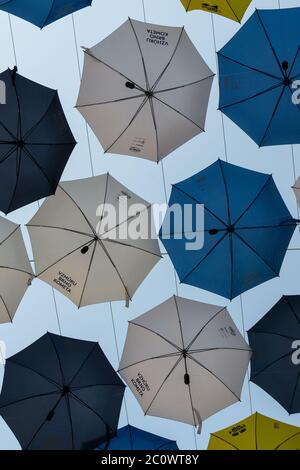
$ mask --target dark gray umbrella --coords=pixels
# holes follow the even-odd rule
[[[7,359],[0,402],[0,414],[11,428],[23,449],[34,450],[55,450],[93,449],[101,442],[108,442],[116,433],[125,386],[114,370],[97,343],[69,338],[48,333],[16,355]]]

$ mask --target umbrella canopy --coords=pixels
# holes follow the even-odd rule
[[[300,412],[300,296],[283,296],[279,302],[248,332],[249,340],[253,351],[253,355],[251,363],[251,381],[258,385],[268,393],[276,400],[287,410],[289,414]]]
[[[175,450],[179,450],[176,442],[154,434],[145,431],[130,425],[128,425],[118,430],[116,437],[112,439],[107,448],[107,450]],[[106,446],[102,445],[97,448],[102,451]]]
[[[115,436],[125,387],[97,343],[69,338],[48,333],[31,345],[15,355],[7,359],[0,401],[0,414],[12,430],[24,450],[52,450],[93,449],[99,443]]]
[[[255,172],[218,160],[201,172],[173,186],[168,209],[165,220],[160,231],[160,237],[175,267],[181,282],[207,290],[231,299],[247,290],[279,275],[280,269],[288,246],[296,226],[296,222],[289,212],[277,188],[271,175]],[[181,225],[182,236],[178,238],[178,229],[173,228],[175,222],[170,216],[175,204],[181,206],[184,215],[185,205],[195,206],[204,204],[204,225],[193,227],[193,232],[202,231],[204,238],[204,243],[201,249],[186,249],[186,243],[190,241],[192,234],[185,229],[184,220]]]
[[[300,176],[295,183],[294,187],[293,188],[299,207],[300,205]]]
[[[125,23],[103,41],[89,49],[85,49],[85,58],[82,82],[77,103],[77,107],[100,141],[105,151],[116,154],[121,154],[144,158],[157,162],[181,145],[204,130],[206,114],[211,87],[214,75],[196,49],[183,28],[155,25],[128,19]]]
[[[20,226],[4,218],[0,217],[0,323],[12,321],[18,307],[33,277],[34,277],[25,246]]]
[[[297,81],[300,75],[299,34],[300,8],[289,8],[287,9],[257,10],[230,41],[218,52],[220,80],[220,110],[242,129],[260,146],[291,144],[300,143],[300,131],[299,94]]]
[[[42,28],[74,12],[90,5],[91,5],[93,0],[0,0],[0,10],[2,10],[26,20],[35,25]]]
[[[238,22],[241,22],[245,12],[250,4],[252,0],[211,0],[207,2],[203,2],[202,0],[181,0],[182,3],[186,11],[199,10],[203,10],[212,13],[217,14]]]
[[[240,400],[241,390],[251,354],[250,349],[229,315],[225,307],[210,305],[174,296],[155,308],[130,322],[125,345],[118,372],[128,385],[141,406],[145,414],[176,420],[200,427],[203,420]]]
[[[43,86],[19,75],[15,67],[0,74],[0,79],[5,83],[6,95],[6,105],[0,106],[0,210],[7,214],[12,211],[51,194],[54,194],[58,183],[72,151],[76,143],[65,117],[58,95],[57,91]]]
[[[259,413],[256,413],[239,422],[234,425],[212,434],[209,443],[208,450],[299,450],[300,442],[300,428],[267,417]]]
[[[107,173],[96,177],[60,183],[55,196],[48,197],[31,221],[28,226],[33,249],[37,276],[64,294],[79,307],[107,301],[130,299],[141,283],[161,257],[157,238],[151,238],[148,233],[139,238],[133,239],[130,234],[130,223],[139,224],[147,219],[149,226],[153,227],[151,205],[129,190]],[[109,220],[105,215],[113,208],[116,212],[116,217]],[[126,201],[128,208],[124,211],[119,204],[121,199]],[[123,235],[123,228],[127,229]]]

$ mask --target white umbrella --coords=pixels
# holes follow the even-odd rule
[[[20,226],[0,216],[0,323],[11,322],[24,295],[34,276],[27,254]]]
[[[126,341],[118,372],[128,385],[139,402],[145,414],[176,420],[201,427],[202,421],[222,409],[240,400],[242,387],[251,354],[250,349],[231,318],[226,308],[202,303],[174,296],[152,310],[130,322]]]
[[[299,206],[300,206],[300,176],[295,183],[295,185],[293,187],[294,192]]]
[[[138,221],[143,214],[152,222],[151,205],[133,193],[108,174],[94,177],[61,183],[55,195],[48,197],[29,223],[28,227],[33,249],[37,276],[65,295],[79,307],[107,301],[131,299],[136,290],[152,268],[161,258],[157,239],[149,236],[142,238],[132,239],[126,234],[120,233],[128,223]],[[114,223],[108,227],[106,213],[112,207],[116,209],[116,217]],[[127,199],[128,210],[124,212],[118,207],[121,198]],[[129,214],[136,206],[138,209],[135,216]]]
[[[141,157],[157,162],[174,150],[204,130],[207,109],[211,87],[214,75],[198,52],[183,28],[162,26],[136,21],[129,18],[125,23],[105,39],[93,47],[85,50],[85,58],[83,76],[77,104],[78,109],[97,136],[106,152]]]

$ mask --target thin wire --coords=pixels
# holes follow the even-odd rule
[[[82,73],[80,65],[80,61],[78,45],[75,23],[74,14],[71,15],[72,21],[73,32],[77,61],[78,71],[80,82],[82,77]],[[94,175],[95,177],[95,173],[94,171],[92,155],[90,139],[89,130],[87,122],[85,121],[86,134],[87,138],[89,154],[91,171],[93,177]]]
[[[249,372],[250,364],[249,367],[247,369],[247,378],[248,386],[249,400],[251,416],[253,413],[253,406],[251,393],[250,374],[250,370]],[[242,322],[243,334],[244,338],[246,338],[246,334],[244,316],[244,309],[243,304],[242,295],[240,295],[240,303],[242,315]]]
[[[10,14],[8,14],[8,18],[10,30],[11,37],[13,49],[13,53],[15,62],[16,67],[17,65],[17,59],[15,43],[14,38],[13,30],[12,25],[11,18]]]
[[[146,13],[145,6],[145,2],[146,1],[142,0],[143,15],[143,16],[145,24],[147,22],[146,19]]]

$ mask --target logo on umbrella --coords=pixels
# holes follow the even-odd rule
[[[6,85],[4,81],[0,80],[0,105],[2,105],[6,104]]]

